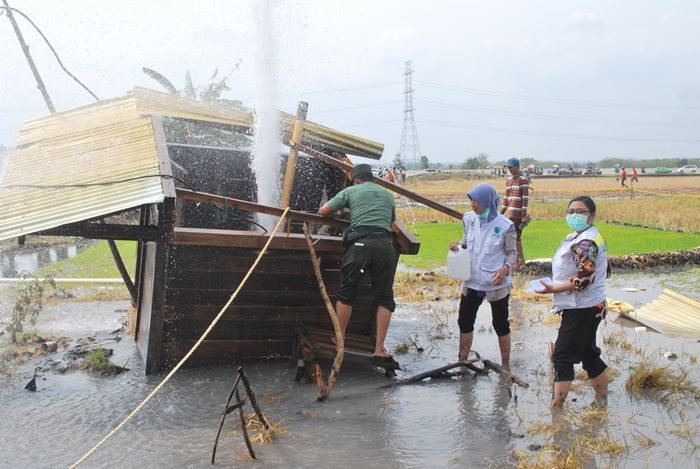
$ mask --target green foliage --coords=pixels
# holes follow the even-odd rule
[[[428,157],[425,155],[421,155],[420,158],[420,165],[421,169],[428,169],[430,165],[430,163]]]
[[[178,118],[166,118],[163,122],[167,140],[173,143],[177,143],[234,148],[248,148],[252,145],[247,135],[228,125],[209,122],[187,120]],[[231,74],[240,67],[240,60],[233,68],[229,74],[220,77],[218,69],[214,71],[208,84],[198,87],[194,85],[189,71],[185,73],[184,87],[179,91],[172,82],[155,70],[143,66],[142,71],[155,80],[169,93],[209,103],[213,103],[239,110],[245,110],[241,102],[223,98],[223,93],[230,90],[227,81]]]
[[[405,169],[405,166],[400,153],[396,153],[394,158],[392,162],[394,168],[401,169]]]
[[[75,278],[119,278],[120,276],[113,259],[107,241],[102,240],[91,246],[79,251],[77,255],[71,258],[61,260],[43,268],[38,271],[38,275],[42,275],[49,270],[55,272],[60,272],[60,276]],[[133,241],[116,241],[117,246],[123,261],[131,277],[134,277],[136,261],[136,247],[137,243]]]
[[[6,327],[4,332],[8,334],[11,342],[17,344],[18,334],[22,334],[25,326],[27,322],[33,326],[36,322],[39,313],[42,311],[44,303],[44,293],[47,286],[56,287],[52,276],[48,276],[41,281],[27,272],[23,272],[21,277],[26,280],[17,290],[15,294],[15,302],[9,323]]]
[[[480,153],[468,158],[464,161],[462,165],[462,169],[480,169],[487,168],[489,163],[488,159],[488,155],[485,153]]]
[[[692,233],[683,233],[613,224],[597,223],[599,228],[607,244],[610,255],[617,256],[655,252],[667,252],[691,249],[700,245],[700,234]],[[429,268],[445,264],[449,242],[462,238],[461,222],[447,223],[418,224],[410,227],[414,234],[419,238],[421,245],[419,253],[413,256],[406,255],[401,257],[401,262],[410,267],[419,268]],[[563,238],[571,231],[563,220],[533,220],[523,232],[523,248],[526,259],[551,258]]]

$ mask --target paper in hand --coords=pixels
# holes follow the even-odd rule
[[[548,277],[543,277],[545,278],[540,278],[532,280],[531,279],[530,285],[530,289],[528,290],[532,293],[536,293],[536,292],[544,290],[545,286],[541,282],[544,281],[551,284],[552,280]]]

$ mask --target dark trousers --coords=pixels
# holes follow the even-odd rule
[[[558,334],[552,359],[554,366],[555,374],[554,381],[574,381],[574,364],[582,362],[583,369],[587,371],[589,378],[594,378],[601,374],[608,366],[600,358],[601,351],[596,344],[596,334],[601,318],[595,316],[601,311],[596,308],[584,308],[580,309],[570,309],[562,311],[562,319]]]
[[[471,289],[467,289],[467,296],[462,295],[460,301],[458,323],[460,329],[460,333],[473,333],[477,312],[484,299],[484,292],[479,292]],[[492,318],[492,324],[496,333],[499,337],[504,336],[510,333],[509,322],[508,318],[509,312],[509,294],[507,296],[497,301],[491,302]]]

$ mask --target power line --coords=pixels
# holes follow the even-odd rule
[[[99,98],[84,84],[65,67],[62,62],[58,54],[50,42],[40,29],[26,14],[19,10],[15,8],[7,6],[0,6],[0,10],[1,9],[8,12],[10,11],[18,13],[30,23],[44,40],[55,57],[59,65],[66,74],[68,75],[91,95],[95,100],[99,101]]]
[[[699,143],[700,139],[668,139],[646,138],[636,138],[586,135],[580,134],[564,134],[548,132],[492,127],[428,119],[421,118],[419,122],[446,127],[475,130],[533,136],[544,136],[556,138],[582,139],[589,140],[633,141],[646,142],[688,143]]]
[[[314,114],[319,113],[329,113],[357,109],[375,107],[387,105],[391,104],[395,104],[403,102],[402,100],[393,100],[391,101],[386,101],[382,102],[351,106],[339,108],[334,108],[322,110],[314,110],[313,112]]]
[[[542,114],[513,111],[509,111],[482,107],[464,105],[419,99],[415,99],[416,102],[435,107],[464,111],[515,117],[523,117],[537,119],[543,119],[587,122],[598,123],[607,123],[629,125],[658,126],[681,127],[700,127],[700,123],[694,123],[680,124],[664,122],[623,121],[622,121],[558,115]]]
[[[420,84],[427,87],[469,94],[507,98],[530,101],[549,102],[549,103],[579,105],[598,107],[616,108],[647,109],[699,110],[700,106],[680,106],[649,104],[636,104],[596,101],[582,100],[570,98],[548,97],[507,92],[474,88],[457,86],[426,81],[416,80],[416,84]]]
[[[402,119],[392,119],[390,120],[380,121],[374,122],[354,124],[337,126],[337,128],[342,129],[360,127],[362,127],[380,125],[390,123],[402,122]]]
[[[350,91],[366,89],[379,88],[383,87],[394,86],[402,82],[387,82],[385,83],[374,84],[368,85],[363,85],[351,87],[340,88],[320,90],[309,91],[298,93],[303,96],[311,94],[315,94],[332,93]]]

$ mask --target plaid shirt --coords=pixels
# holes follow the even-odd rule
[[[527,216],[527,209],[529,198],[529,180],[521,174],[516,176],[512,176],[507,179],[505,196],[502,205],[506,209],[505,216],[510,219],[517,220],[524,220]]]

